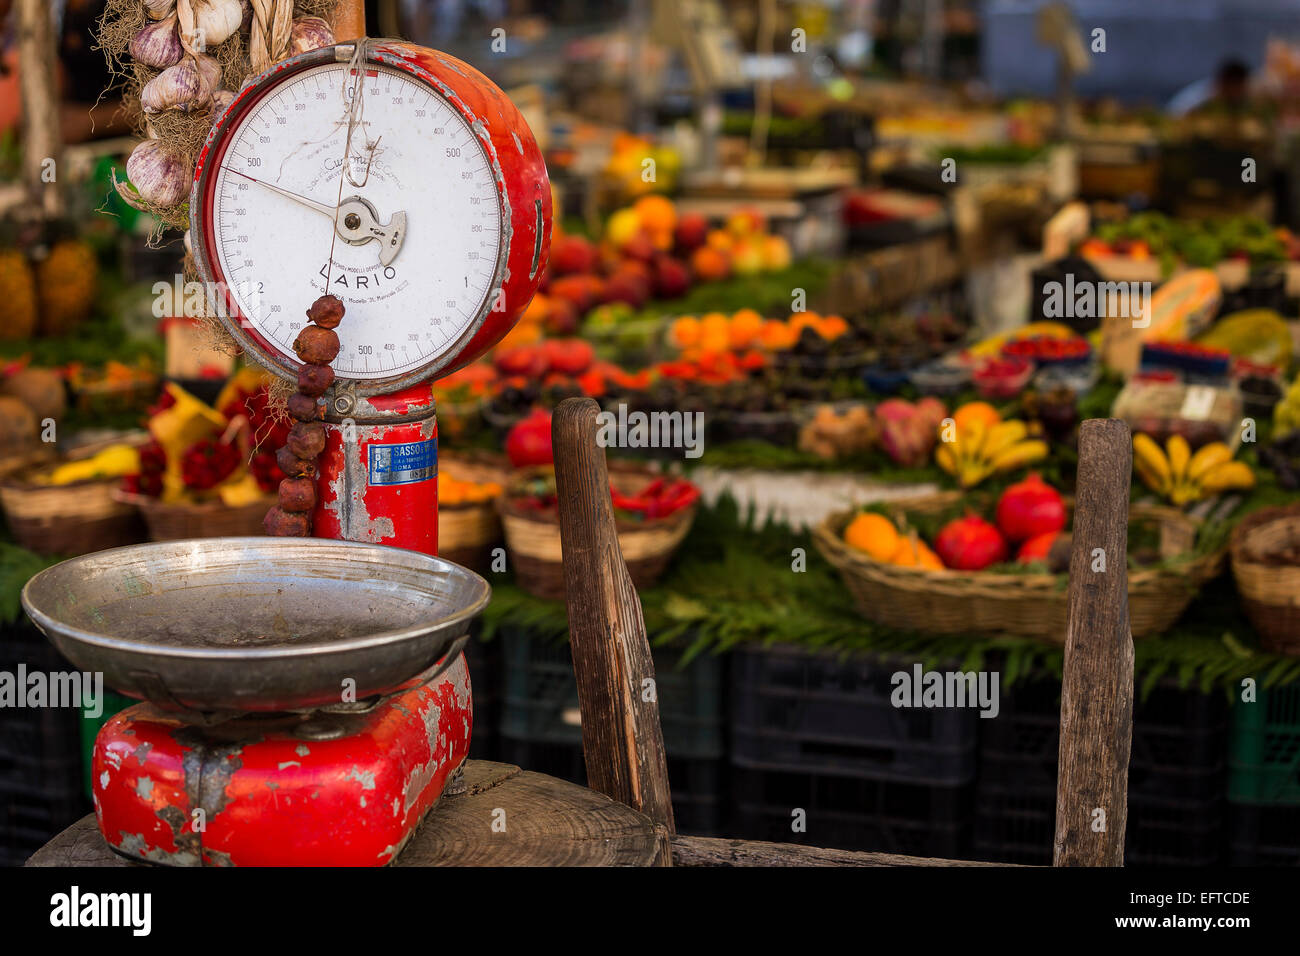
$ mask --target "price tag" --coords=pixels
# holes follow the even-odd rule
[[[1209,419],[1215,403],[1216,391],[1213,387],[1201,385],[1188,387],[1179,415],[1182,419],[1194,421],[1201,421]]]

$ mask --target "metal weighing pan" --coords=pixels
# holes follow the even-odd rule
[[[356,700],[390,692],[419,675],[429,679],[455,659],[473,621],[488,603],[491,588],[482,577],[452,562],[403,549],[317,538],[234,537],[160,542],[112,549],[68,560],[35,575],[22,590],[22,603],[28,615],[65,657],[82,670],[103,672],[105,684],[127,695],[179,710],[240,712],[302,710],[341,703],[345,678],[354,680]]]

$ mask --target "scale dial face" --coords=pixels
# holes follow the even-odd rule
[[[408,70],[370,61],[361,79],[345,60],[328,60],[263,78],[253,95],[241,96],[215,133],[196,189],[204,256],[219,288],[219,308],[243,343],[280,374],[292,374],[299,364],[291,345],[306,323],[305,308],[326,291],[343,299],[348,313],[338,329],[342,349],[332,365],[337,377],[379,391],[418,380],[465,346],[501,294],[505,258],[500,172],[466,117],[440,91]],[[348,147],[349,105],[363,81],[363,109]]]

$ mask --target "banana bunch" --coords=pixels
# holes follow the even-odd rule
[[[977,424],[959,431],[956,442],[939,441],[936,450],[936,463],[946,472],[955,477],[963,488],[973,487],[995,473],[1011,471],[1039,461],[1047,456],[1048,447],[1045,441],[1027,438],[1027,426],[1024,421],[1012,419],[986,427]]]
[[[1143,483],[1178,507],[1228,490],[1249,489],[1255,485],[1255,475],[1245,463],[1233,460],[1233,451],[1224,442],[1214,442],[1203,446],[1193,454],[1183,436],[1175,434],[1168,439],[1164,449],[1147,434],[1139,433],[1133,436],[1134,468]]]

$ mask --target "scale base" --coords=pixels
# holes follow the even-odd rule
[[[365,713],[281,714],[243,717],[208,727],[190,725],[149,703],[136,704],[107,721],[96,739],[92,763],[94,808],[99,830],[111,848],[132,860],[177,866],[379,866],[392,862],[467,757],[471,735],[472,709],[468,669],[463,655],[436,680],[385,700]]]

